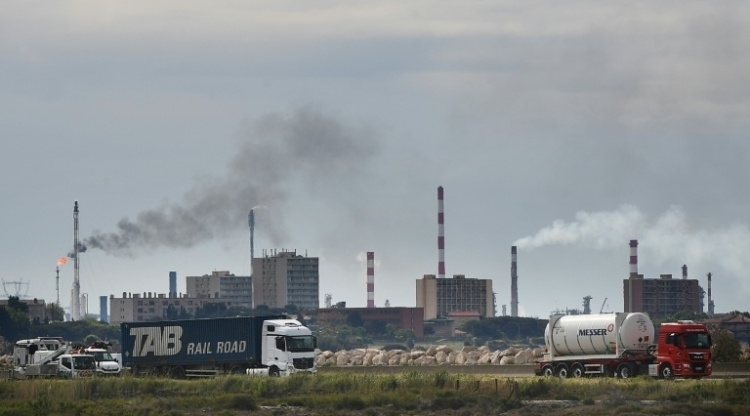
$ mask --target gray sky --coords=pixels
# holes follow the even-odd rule
[[[185,291],[185,277],[223,269],[239,275],[250,274],[248,211],[256,205],[256,255],[264,249],[293,249],[320,258],[320,290],[351,306],[366,306],[366,251],[375,251],[375,305],[415,306],[415,279],[437,272],[437,186],[445,187],[446,273],[493,280],[499,306],[510,303],[510,245],[518,243],[520,313],[543,318],[556,308],[580,308],[583,296],[592,295],[592,309],[623,310],[622,281],[628,274],[628,239],[639,239],[640,271],[649,278],[668,272],[679,278],[684,263],[706,289],[706,273],[711,272],[717,311],[749,310],[750,234],[746,182],[750,175],[750,56],[750,7],[744,2],[583,2],[545,3],[521,1],[342,1],[180,2],[5,1],[0,4],[0,164],[2,203],[0,258],[6,292],[16,293],[12,282],[23,281],[22,294],[55,301],[55,261],[72,249],[72,205],[80,201],[80,233],[91,249],[82,256],[81,291],[90,295],[89,311],[98,312],[98,296],[131,292],[168,292],[168,271],[178,271],[178,291]],[[60,303],[68,307],[73,273],[71,262],[60,268]]]

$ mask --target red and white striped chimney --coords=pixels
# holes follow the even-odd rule
[[[444,248],[444,222],[443,199],[443,187],[439,186],[437,190],[438,192],[438,249],[439,253],[438,270],[438,278],[445,278],[445,271]]]
[[[367,252],[367,308],[375,308],[374,299],[374,252]]]
[[[512,245],[511,250],[511,317],[518,317],[518,302],[517,273],[517,247]]]
[[[638,240],[630,240],[630,278],[638,278],[638,267],[637,252]]]
[[[685,265],[683,265],[682,268],[682,278],[683,280],[687,280],[688,278],[688,267]]]

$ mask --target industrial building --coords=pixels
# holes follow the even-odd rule
[[[220,298],[230,302],[233,306],[251,308],[253,307],[253,301],[252,280],[251,276],[236,276],[228,271],[213,271],[211,275],[195,276],[186,276],[186,283],[187,295],[191,298]]]
[[[445,278],[439,279],[434,275],[425,275],[422,279],[416,280],[416,307],[424,309],[424,319],[429,320],[439,318],[448,318],[451,312],[466,312],[473,311],[478,312],[481,317],[491,317],[495,316],[494,303],[494,296],[492,288],[492,280],[487,279],[467,278],[463,275],[454,275],[452,279]]]
[[[299,255],[294,251],[283,251],[274,252],[259,258],[252,258],[253,280],[253,296],[254,306],[265,305],[271,308],[283,308],[287,305],[294,305],[301,310],[317,310],[319,306],[319,259],[315,257],[310,257]]]
[[[638,274],[637,248],[638,244],[637,240],[630,240],[630,273],[629,278],[623,280],[624,312],[646,312],[653,318],[664,317],[680,312],[687,312],[702,313],[702,296],[704,292],[697,279],[687,279],[687,266],[682,267],[683,272],[682,279],[673,279],[671,274],[661,274],[659,278],[644,278],[643,274]]]
[[[200,308],[209,303],[221,303],[226,304],[227,308],[236,306],[226,299],[216,298],[192,298],[185,294],[178,297],[170,297],[166,294],[160,294],[149,292],[131,294],[123,292],[122,297],[116,299],[114,295],[110,295],[109,302],[109,324],[118,324],[122,322],[135,322],[161,320],[167,318],[167,312],[171,306],[176,311],[183,309],[188,313],[192,315]]]
[[[750,343],[750,318],[744,314],[736,311],[724,314],[716,315],[706,320],[701,321],[701,323],[718,327],[723,328],[731,332],[735,340],[746,345]]]
[[[46,304],[45,300],[41,299],[33,298],[35,299],[19,299],[19,303],[26,305],[28,308],[28,316],[31,322],[37,321],[40,322],[44,322],[47,317],[46,314]],[[0,307],[7,307],[10,299],[0,299]]]

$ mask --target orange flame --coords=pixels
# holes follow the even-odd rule
[[[60,266],[65,265],[67,262],[67,258],[65,257],[60,257],[57,262],[57,265]]]

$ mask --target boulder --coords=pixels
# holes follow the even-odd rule
[[[529,348],[527,348],[527,349],[520,351],[514,356],[514,360],[516,364],[525,364],[533,362],[533,350]]]

